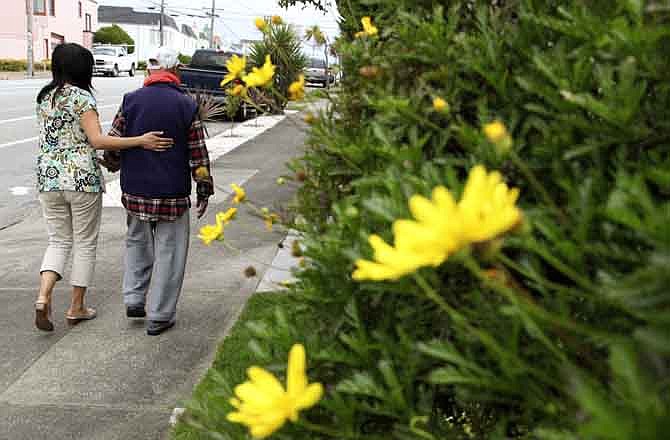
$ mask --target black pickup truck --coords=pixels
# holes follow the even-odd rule
[[[221,81],[228,72],[226,65],[227,60],[234,55],[242,56],[239,54],[211,49],[202,49],[195,52],[189,65],[180,67],[179,70],[183,89],[192,94],[211,94],[216,102],[225,102],[227,95],[220,85]],[[238,117],[242,119],[247,119],[255,114],[256,110],[253,106],[246,103],[242,103]]]

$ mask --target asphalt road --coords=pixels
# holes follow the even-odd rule
[[[38,128],[35,116],[35,97],[47,80],[20,80],[18,81],[0,81],[0,229],[19,221],[32,209],[37,206],[34,171],[38,144]],[[142,81],[141,77],[98,78],[94,78],[95,95],[97,99],[101,122],[104,130],[108,129],[125,93],[139,87]]]

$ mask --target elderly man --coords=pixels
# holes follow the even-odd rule
[[[197,218],[203,217],[208,205],[208,199],[213,193],[208,152],[205,143],[202,123],[199,118],[196,102],[181,91],[177,72],[178,62],[177,52],[163,46],[148,62],[149,75],[140,89],[125,95],[109,135],[124,137],[152,131],[160,131],[174,140],[174,146],[165,152],[154,152],[137,148],[106,154],[103,163],[112,170],[120,164],[121,176],[122,202],[127,211],[127,231],[125,270],[123,290],[126,313],[129,318],[144,318],[148,312],[147,334],[158,335],[174,326],[178,301],[183,283],[190,237],[191,178],[197,183]]]

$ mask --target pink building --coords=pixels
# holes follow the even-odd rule
[[[98,5],[96,0],[32,0],[34,9],[33,24],[33,43],[35,60],[42,60],[49,59],[55,46],[64,42],[74,42],[90,48],[92,44],[92,34],[97,27]],[[26,27],[26,0],[2,0],[2,10],[0,17],[0,59],[27,59]]]

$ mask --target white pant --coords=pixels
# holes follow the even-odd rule
[[[56,272],[61,279],[73,247],[74,253],[70,281],[73,286],[86,287],[92,284],[95,268],[97,244],[102,212],[102,193],[92,193],[68,191],[40,192],[39,197],[47,227],[49,242],[43,261],[40,272],[49,271]]]

